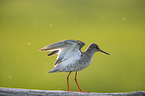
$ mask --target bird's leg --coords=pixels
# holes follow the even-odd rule
[[[82,92],[80,87],[77,81],[77,71],[75,74],[75,81],[79,89],[79,92]]]
[[[69,77],[71,73],[70,71],[67,77],[67,91],[69,91]]]

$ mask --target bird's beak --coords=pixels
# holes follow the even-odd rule
[[[110,54],[102,50],[99,51],[102,52],[108,55],[110,55]]]

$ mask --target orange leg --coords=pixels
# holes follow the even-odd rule
[[[77,81],[77,71],[75,74],[75,81],[79,89],[79,92],[82,92],[80,87]]]
[[[71,73],[70,71],[67,77],[67,91],[69,91],[69,77]]]

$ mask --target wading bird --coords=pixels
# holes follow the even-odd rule
[[[69,89],[69,77],[71,73],[71,72],[75,72],[75,81],[79,89],[79,92],[83,92],[80,87],[77,81],[77,72],[82,70],[89,66],[92,61],[94,53],[97,52],[102,52],[108,55],[110,55],[110,54],[100,49],[98,45],[94,43],[90,44],[86,51],[84,52],[81,51],[81,49],[85,44],[84,42],[77,40],[66,40],[58,42],[57,42],[46,46],[40,49],[40,51],[51,51],[48,55],[48,56],[52,56],[58,54],[58,56],[56,61],[54,65],[54,68],[47,73],[62,72],[69,72],[69,73],[67,77],[67,91],[71,91]]]

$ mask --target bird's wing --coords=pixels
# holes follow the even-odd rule
[[[72,45],[61,50],[59,54],[58,52],[58,58],[54,65],[54,66],[59,64],[63,61],[69,58],[76,56],[76,55],[79,56],[81,55],[81,48],[86,44],[83,42],[78,40],[74,42],[73,43]]]
[[[52,56],[58,54],[59,50],[54,50],[56,51],[52,51],[46,56]]]
[[[61,42],[57,42],[46,46],[40,49],[40,51],[50,51],[59,50],[67,46],[65,44],[63,41],[59,41]]]
[[[78,44],[80,45],[79,49],[81,52],[81,48],[85,45],[85,43],[79,40],[77,40]]]
[[[54,65],[55,65],[63,61],[64,60],[66,60],[66,58],[70,58],[68,56],[72,50],[77,46],[81,46],[82,47],[79,43],[80,43],[80,41],[70,40],[66,40],[58,42],[57,42],[46,46],[40,49],[40,51],[53,51],[48,54],[50,56],[57,54],[58,54],[57,60]],[[82,48],[78,47],[76,48],[80,49]],[[67,56],[65,56],[66,54]]]
[[[68,51],[72,49],[71,46],[70,47],[66,47],[61,49],[62,50],[59,50],[57,59],[55,63],[53,64],[55,65],[65,60],[64,56],[65,58],[65,56],[68,52]]]

